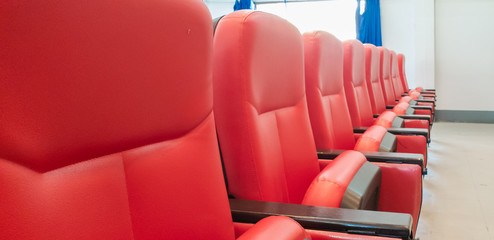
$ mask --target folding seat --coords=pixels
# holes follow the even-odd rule
[[[399,76],[402,84],[402,88],[403,88],[405,93],[407,93],[413,89],[409,88],[405,70],[405,57],[403,54],[399,53],[397,56],[398,64]],[[435,89],[424,89],[421,87],[417,87],[413,90],[423,95],[428,97],[432,97],[435,96]]]
[[[310,239],[309,233],[317,239],[360,239],[347,234],[315,231],[306,232],[294,221],[286,217],[269,217],[254,225],[233,224],[223,177],[212,110],[212,26],[209,12],[201,1],[140,1],[137,5],[130,1],[91,1],[81,4],[75,1],[41,1],[6,2],[0,9],[0,16],[4,21],[0,27],[1,40],[0,107],[2,112],[0,122],[0,239],[233,239],[241,232],[246,232],[238,239]]]
[[[393,85],[393,81],[391,76],[392,72],[391,70],[392,62],[391,55],[389,50],[383,47],[378,47],[380,54],[381,61],[380,68],[380,79],[381,85],[383,92],[383,96],[385,100],[386,107],[391,109],[395,107],[399,103],[405,102],[409,104],[409,108],[405,109],[400,106],[403,110],[411,114],[412,113],[420,115],[429,115],[431,118],[432,123],[434,115],[432,111],[433,110],[431,106],[420,106],[416,104],[416,100],[413,100],[410,96],[406,96],[399,99],[401,95],[396,97]]]
[[[349,203],[346,193],[353,192],[351,182],[360,182],[364,187],[363,192],[367,194],[370,203],[351,207],[360,209],[365,208],[376,209],[374,200],[378,199],[377,210],[382,211],[408,213],[412,215],[415,227],[420,213],[422,179],[420,166],[411,164],[368,163],[362,154],[356,151],[346,151],[332,161],[318,159],[314,138],[310,124],[305,94],[303,42],[298,30],[285,20],[271,14],[254,11],[237,11],[222,18],[218,24],[214,39],[214,66],[213,75],[214,109],[219,141],[230,195],[239,199],[329,207],[345,207]],[[362,178],[361,173],[369,171],[371,178]]]
[[[386,106],[380,81],[380,56],[379,51],[373,44],[364,44],[365,50],[365,78],[373,115],[376,117],[376,124],[389,128],[390,127],[422,128],[427,129],[429,133],[432,124],[430,115],[425,115],[407,114],[407,110],[409,110],[409,102],[399,103],[392,108],[394,109],[386,110]],[[428,141],[430,141],[430,134],[428,134]]]

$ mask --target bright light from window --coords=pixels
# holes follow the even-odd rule
[[[361,0],[360,3],[360,15],[361,15],[363,14],[365,10],[366,2],[365,0]]]
[[[296,26],[301,33],[309,32],[317,30],[321,30],[326,31],[336,36],[341,40],[354,39],[356,38],[355,27],[355,12],[357,4],[356,1],[348,0],[334,0],[333,1],[303,2],[282,3],[268,4],[261,4],[257,5],[257,10],[268,12],[277,15],[286,19]]]

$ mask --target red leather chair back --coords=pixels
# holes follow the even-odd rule
[[[1,4],[0,45],[0,110],[0,239],[166,239],[178,236],[182,239],[234,239],[234,234],[222,173],[212,112],[212,23],[208,9],[198,0],[162,1],[103,1],[46,1],[9,1]]]
[[[293,203],[301,203],[308,186],[319,172],[316,150],[309,119],[305,95],[303,42],[300,33],[292,24],[274,15],[256,11],[237,11],[222,18],[216,29],[214,44],[214,108],[218,135],[230,193],[238,198]]]
[[[370,99],[365,78],[365,49],[362,43],[357,40],[348,40],[343,42],[344,54],[344,86],[349,109],[353,126],[356,127],[363,127],[372,126],[374,122]]]
[[[399,53],[400,54],[397,54],[398,63],[398,67],[400,79],[401,80],[403,89],[407,91],[410,89],[407,81],[405,69],[405,57],[403,54]]]
[[[341,41],[329,33],[321,31],[303,34],[304,43],[305,65],[305,75],[307,102],[309,110],[310,119],[317,148],[330,149],[353,149],[355,144],[350,116],[343,86],[343,49]]]
[[[391,75],[391,71],[390,67],[391,67],[390,61],[391,56],[390,55],[389,50],[383,47],[378,47],[380,54],[380,68],[381,72],[380,77],[381,86],[383,91],[383,96],[385,100],[386,105],[395,105],[395,95],[392,83]]]
[[[400,99],[402,94],[403,92],[404,94],[404,89],[403,89],[401,80],[399,74],[398,65],[398,61],[396,53],[394,51],[390,51],[391,59],[391,75],[392,83],[395,95],[395,99]]]
[[[380,81],[380,55],[379,51],[375,45],[369,44],[364,44],[365,50],[365,57],[366,67],[365,65],[366,73],[366,81],[368,89],[371,102],[372,110],[373,114],[380,114],[386,110],[386,106]]]

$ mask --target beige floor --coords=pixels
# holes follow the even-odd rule
[[[494,240],[494,124],[477,124],[457,123],[435,122],[432,131],[432,141],[429,148],[429,160],[428,167],[429,173],[424,179],[424,195],[421,215],[416,236],[422,240],[441,240],[445,239],[472,240]]]

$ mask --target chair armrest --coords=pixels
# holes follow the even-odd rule
[[[417,100],[413,100],[417,102],[428,103],[433,103],[435,105],[436,100],[435,102],[435,100],[423,99],[419,99]]]
[[[428,115],[399,115],[397,116],[404,119],[419,120],[428,120],[430,123],[431,117]]]
[[[254,223],[268,216],[287,216],[295,220],[306,229],[333,231],[376,236],[382,236],[393,237],[408,240],[413,239],[412,227],[413,223],[411,215],[407,214],[385,212],[358,210],[335,208],[320,207],[295,204],[268,202],[236,199],[229,199],[233,221],[238,222]]]
[[[428,129],[418,128],[387,128],[388,132],[397,135],[417,135],[424,136],[427,140],[428,136]]]
[[[429,115],[397,115],[397,117],[408,120],[424,120],[428,121],[429,126],[427,130],[430,133],[431,128],[433,123],[431,120],[431,116]],[[428,142],[430,142],[430,135],[428,134],[426,137]]]
[[[423,136],[427,138],[428,136],[428,131],[427,129],[417,128],[387,128],[388,132],[393,134],[396,135],[418,135]],[[367,127],[354,127],[353,129],[354,133],[363,133],[369,128]]]
[[[386,109],[392,109],[396,106],[393,105],[386,105]]]
[[[437,90],[434,89],[422,89],[425,90],[419,93],[428,93],[435,94],[434,90],[435,91]],[[407,93],[410,91],[408,90],[403,91],[406,93]]]
[[[386,163],[407,164],[415,164],[420,166],[423,173],[426,173],[427,171],[424,165],[424,156],[421,154],[404,153],[388,152],[380,152],[358,151],[363,153],[369,162],[382,162]],[[317,149],[318,159],[326,159],[330,160],[335,158],[346,150],[334,149]]]
[[[432,112],[432,106],[415,105],[414,105],[410,106],[411,108],[416,109],[431,110]]]
[[[423,91],[419,93],[424,94],[430,94],[434,96],[435,98],[435,95],[436,97],[435,92],[429,91],[425,90],[427,91]]]

